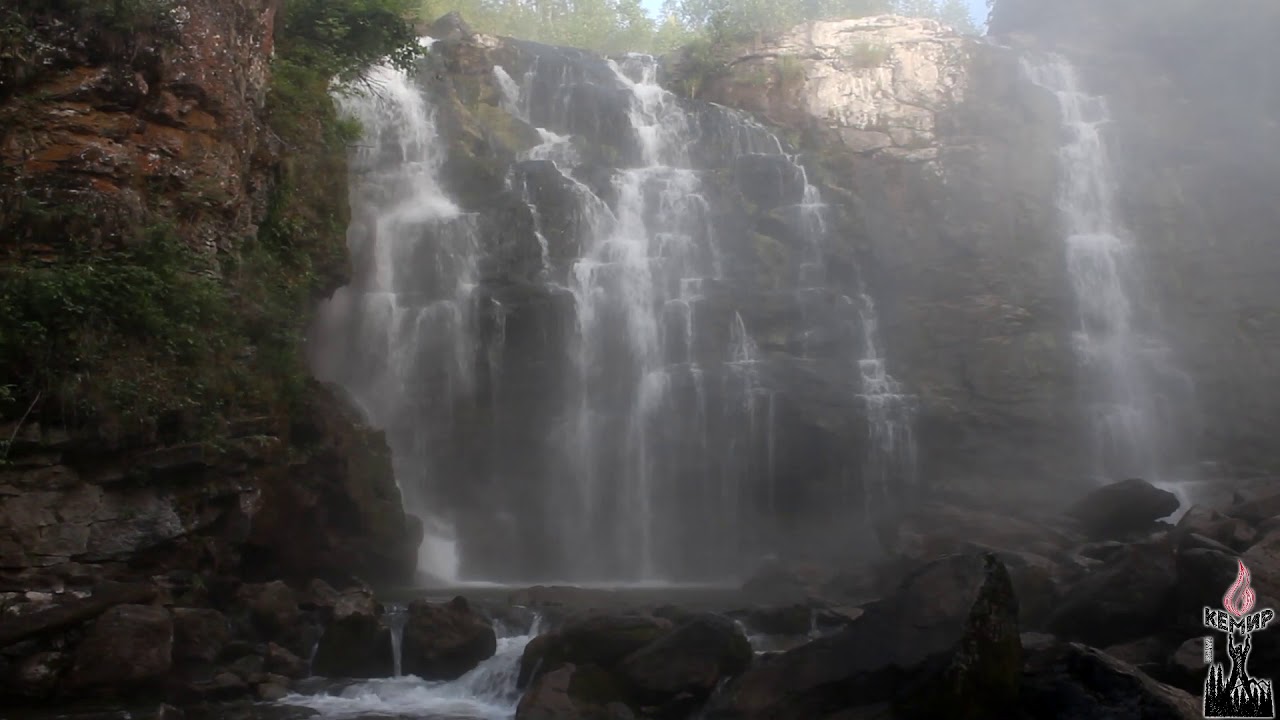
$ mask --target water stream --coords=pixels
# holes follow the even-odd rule
[[[1144,294],[1140,246],[1116,215],[1116,176],[1108,155],[1105,131],[1110,118],[1105,98],[1085,93],[1076,69],[1064,57],[1050,56],[1036,60],[1024,60],[1024,70],[1034,83],[1054,94],[1059,104],[1066,140],[1058,153],[1061,176],[1058,206],[1062,220],[1068,273],[1079,311],[1074,345],[1084,374],[1086,421],[1094,431],[1095,466],[1100,481],[1138,477],[1169,486],[1182,481],[1180,460],[1189,457],[1188,434],[1181,431],[1179,418],[1193,416],[1192,385],[1188,375],[1177,367],[1174,352],[1160,335],[1158,313]]]
[[[401,676],[397,667],[397,677],[356,683],[334,693],[317,695],[291,695],[281,700],[283,704],[310,708],[319,712],[321,718],[336,720],[372,716],[410,717],[416,720],[511,720],[520,697],[516,685],[520,659],[526,644],[540,633],[541,621],[536,617],[531,627],[499,638],[495,655],[460,678],[449,682],[429,682],[414,676]]]

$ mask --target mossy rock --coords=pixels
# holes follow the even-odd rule
[[[471,107],[472,116],[487,139],[494,145],[496,151],[516,155],[537,145],[540,141],[537,131],[532,127],[503,109],[494,105],[481,103]]]
[[[580,666],[592,665],[611,670],[626,656],[670,632],[673,626],[668,620],[645,615],[596,615],[572,619],[559,631],[537,637],[527,645],[521,659],[521,665],[517,685],[523,688],[542,674],[568,663]]]

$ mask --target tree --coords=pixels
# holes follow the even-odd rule
[[[974,21],[964,0],[943,0],[938,12],[938,18],[945,24],[960,32],[978,34],[979,29]]]

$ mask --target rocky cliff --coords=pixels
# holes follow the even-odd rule
[[[371,580],[403,580],[413,575],[416,531],[403,514],[383,436],[365,427],[340,394],[307,379],[298,332],[312,299],[345,272],[345,147],[325,145],[333,110],[313,116],[304,132],[289,124],[270,70],[279,2],[239,0],[233,3],[22,4],[4,12],[5,51],[0,73],[0,296],[5,318],[0,343],[0,585],[25,591],[60,588],[72,579],[134,579],[181,570],[186,578],[232,574],[295,578],[364,576]],[[319,106],[329,106],[320,84]]]
[[[1127,288],[1134,304],[1148,307],[1170,349],[1163,362],[1195,388],[1193,400],[1171,390],[1162,394],[1177,447],[1165,449],[1178,462],[1211,461],[1222,467],[1191,472],[1209,479],[1238,472],[1273,472],[1277,459],[1264,438],[1275,426],[1274,363],[1265,349],[1274,343],[1273,291],[1275,210],[1265,199],[1280,167],[1273,154],[1253,152],[1275,142],[1275,95],[1263,76],[1268,65],[1257,29],[1274,8],[1245,3],[1214,11],[1190,2],[1153,13],[1143,2],[1076,6],[1011,0],[997,4],[989,40],[962,38],[931,22],[884,17],[812,25],[747,45],[687,50],[671,59],[671,85],[702,98],[749,110],[798,133],[806,161],[851,214],[841,241],[862,250],[881,307],[886,346],[907,386],[922,397],[919,435],[926,476],[970,489],[993,480],[1036,488],[1072,483],[1097,471],[1091,447],[1096,428],[1083,407],[1089,388],[1072,341],[1080,322],[1070,285],[1061,219],[1055,207],[1061,178],[1056,149],[1069,138],[1053,95],[1029,82],[1022,64],[1059,52],[1082,69],[1084,91],[1102,97],[1112,113],[1103,135],[1116,168],[1118,216],[1131,231],[1143,277]],[[1210,19],[1230,41],[1207,41],[1200,25]],[[1228,67],[1237,69],[1229,80],[1213,76]]]
[[[1192,377],[1203,425],[1198,435],[1201,457],[1253,472],[1275,472],[1277,458],[1271,438],[1280,419],[1275,348],[1279,329],[1274,281],[1280,259],[1274,236],[1280,216],[1272,190],[1280,179],[1280,157],[1270,150],[1277,145],[1280,98],[1272,74],[1276,59],[1271,29],[1280,21],[1280,9],[1272,3],[1244,0],[1216,5],[1196,2],[1162,3],[1158,9],[1141,2],[1058,4],[1033,0],[999,0],[990,30],[1005,43],[1036,51],[1057,51],[1076,64],[1089,91],[1107,97],[1112,115],[1107,138],[1113,149],[1119,207],[1138,239],[1150,289],[1177,359]]]
[[[1077,482],[1089,472],[1078,448],[1063,439],[1084,437],[1074,401],[1070,295],[1052,201],[1056,180],[1057,110],[1053,103],[1026,91],[1014,53],[954,33],[933,21],[884,16],[806,26],[754,46],[718,48],[708,56],[678,55],[671,62],[673,85],[688,87],[690,76],[698,78],[699,97],[753,110],[794,131],[803,154],[843,213],[843,225],[833,242],[855,250],[867,266],[866,274],[881,308],[885,346],[909,389],[920,397],[918,434],[923,475],[938,484],[970,488],[991,483],[1036,486]]]

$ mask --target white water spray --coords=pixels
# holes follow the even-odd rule
[[[1173,352],[1154,330],[1153,314],[1140,303],[1142,280],[1139,270],[1139,252],[1131,235],[1115,216],[1115,181],[1103,133],[1110,119],[1105,99],[1085,93],[1075,69],[1066,59],[1054,56],[1035,63],[1024,61],[1024,70],[1033,82],[1056,96],[1068,139],[1059,152],[1061,179],[1058,205],[1062,219],[1068,271],[1079,314],[1074,346],[1086,376],[1088,422],[1095,432],[1096,466],[1100,481],[1139,476],[1157,483],[1172,480],[1170,462],[1180,441],[1175,430],[1174,411],[1189,411],[1181,397],[1189,396],[1191,389],[1189,378],[1171,363]]]

